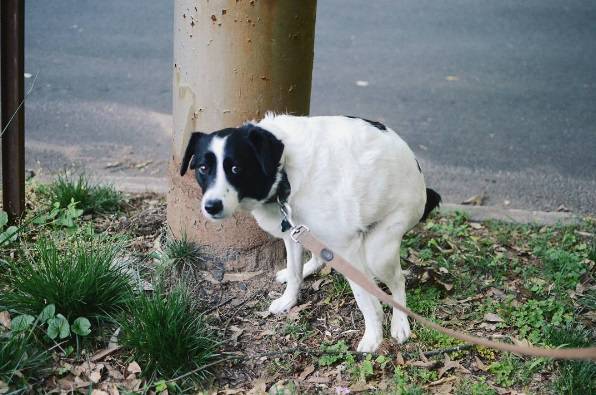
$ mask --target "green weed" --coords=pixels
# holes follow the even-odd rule
[[[163,269],[174,269],[177,273],[181,273],[187,270],[192,270],[203,267],[207,259],[206,253],[196,244],[188,239],[185,233],[178,239],[171,237],[166,241],[161,258]]]
[[[495,395],[497,394],[496,390],[492,389],[485,381],[484,377],[480,377],[478,380],[474,380],[466,378],[460,382],[455,391],[455,395]]]
[[[85,213],[109,213],[119,211],[122,201],[122,195],[111,186],[93,184],[85,174],[81,174],[76,177],[65,174],[57,177],[55,181],[47,185],[40,185],[38,191],[53,203],[58,203],[60,208],[67,208],[71,201],[78,203],[78,208],[82,209]]]
[[[66,239],[65,245],[59,247],[56,242],[48,239],[41,239],[32,245],[31,251],[17,259],[3,262],[0,272],[0,288],[7,291],[0,293],[0,306],[25,314],[38,314],[48,304],[55,304],[56,310],[70,320],[80,317],[101,318],[118,311],[132,296],[132,284],[130,275],[122,264],[116,263],[123,244],[113,239],[99,239],[83,240],[79,238]]]
[[[211,371],[207,365],[212,364],[216,359],[215,349],[217,345],[214,334],[207,326],[202,316],[192,308],[191,297],[184,288],[176,287],[169,295],[158,289],[152,295],[143,294],[128,304],[127,313],[121,315],[118,320],[122,328],[121,344],[130,350],[135,358],[142,366],[144,376],[151,379],[159,377],[170,379],[185,373],[192,372],[184,379],[194,385],[200,385],[208,376]]]
[[[15,333],[13,332],[0,334],[0,381],[8,385],[10,389],[20,392],[25,390],[29,386],[36,382],[47,373],[49,372],[48,366],[50,362],[49,355],[38,348],[30,331],[23,333]]]

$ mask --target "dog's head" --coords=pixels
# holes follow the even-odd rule
[[[196,132],[191,135],[181,164],[180,175],[184,175],[189,167],[195,170],[195,177],[203,192],[201,207],[203,214],[208,218],[214,220],[222,219],[230,216],[240,207],[251,210],[257,204],[268,198],[278,176],[278,170],[284,147],[283,143],[271,133],[257,126],[247,124],[238,128],[229,128],[208,134]]]

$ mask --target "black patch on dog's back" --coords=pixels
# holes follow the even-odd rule
[[[367,119],[359,117],[353,116],[346,116],[347,118],[356,119],[360,119],[370,124],[380,130],[385,131],[387,130],[386,126],[380,122]]]
[[[442,200],[440,195],[435,191],[429,188],[426,188],[426,202],[424,212],[422,217],[420,221],[424,221],[428,216],[432,210],[439,206],[439,205],[441,201]]]

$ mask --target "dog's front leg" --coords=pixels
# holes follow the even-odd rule
[[[288,236],[284,238],[284,242],[287,256],[287,267],[286,271],[287,277],[287,286],[282,296],[272,302],[268,310],[275,315],[287,311],[297,303],[299,291],[303,280],[303,274],[302,255],[303,249],[301,245],[295,242]]]

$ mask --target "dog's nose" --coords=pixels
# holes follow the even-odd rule
[[[219,213],[223,210],[223,204],[221,200],[210,200],[205,203],[205,211],[211,215],[215,215]]]

